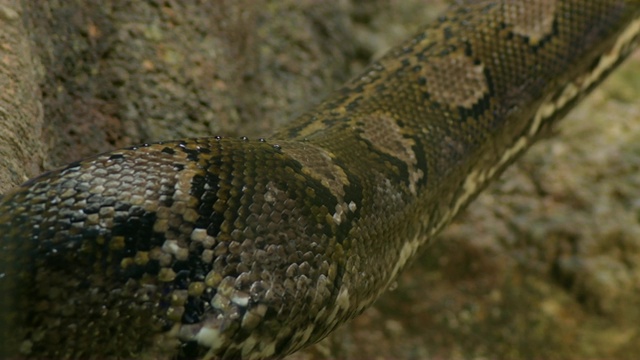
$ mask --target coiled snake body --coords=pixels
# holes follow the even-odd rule
[[[375,63],[317,107],[266,139],[201,138],[142,145],[100,155],[40,176],[3,197],[0,204],[0,355],[63,358],[115,356],[257,358],[286,355],[318,340],[368,307],[392,282],[419,248],[430,241],[486,185],[619,63],[637,45],[640,28],[640,2],[636,0],[576,0],[492,1],[464,0],[453,6],[435,22]]]

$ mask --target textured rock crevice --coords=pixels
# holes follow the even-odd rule
[[[0,159],[0,194],[36,175],[42,170],[42,163],[44,159],[44,152],[41,143],[42,139],[43,117],[38,86],[41,75],[41,67],[31,48],[27,30],[21,20],[24,10],[19,1],[2,1],[0,5],[0,86],[2,90],[0,94]]]

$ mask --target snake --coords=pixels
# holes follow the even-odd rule
[[[280,358],[323,339],[337,327],[364,311],[392,284],[419,249],[424,248],[484,188],[605,78],[640,42],[640,0],[458,0],[438,18],[371,65],[319,104],[266,138],[204,137],[137,145],[78,161],[36,177],[1,197],[0,204],[0,356],[22,358],[89,358],[246,359]]]

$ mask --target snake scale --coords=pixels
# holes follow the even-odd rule
[[[145,144],[98,155],[37,177],[0,199],[0,355],[24,358],[93,358],[116,357],[174,358],[249,358],[282,357],[317,341],[371,305],[394,280],[418,249],[428,243],[496,176],[625,58],[640,40],[640,0],[465,0],[456,2],[432,24],[376,62],[321,103],[267,139],[210,137]]]

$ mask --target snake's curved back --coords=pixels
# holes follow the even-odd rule
[[[6,354],[33,357],[67,358],[116,356],[179,357],[207,356],[259,358],[285,355],[321,339],[338,326],[364,310],[389,286],[419,248],[430,241],[491,180],[522,153],[537,137],[607,75],[637,44],[640,31],[640,2],[636,0],[569,0],[495,1],[461,0],[436,21],[371,66],[319,105],[267,139],[202,138],[143,145],[96,156],[35,178],[4,197],[0,205],[0,343]]]

